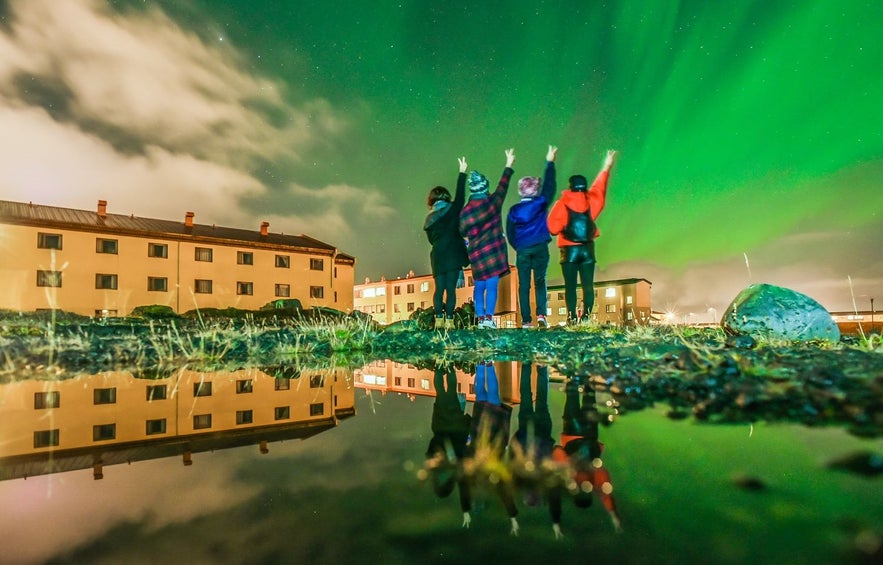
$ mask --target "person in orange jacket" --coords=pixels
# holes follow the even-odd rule
[[[557,244],[560,250],[560,261],[565,287],[565,301],[568,313],[568,325],[588,320],[594,304],[593,278],[596,261],[594,241],[600,234],[595,222],[604,207],[609,176],[616,155],[616,151],[608,150],[602,168],[589,188],[585,175],[572,175],[569,180],[569,188],[562,192],[560,199],[554,204],[547,219],[547,223],[550,233],[557,236]],[[582,290],[582,301],[581,316],[578,316],[576,293],[578,277]]]

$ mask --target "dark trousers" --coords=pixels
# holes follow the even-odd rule
[[[516,251],[516,266],[518,274],[518,293],[519,305],[521,310],[523,323],[529,323],[533,320],[530,305],[531,283],[531,276],[533,281],[535,300],[535,311],[538,316],[545,316],[547,309],[547,298],[546,275],[550,258],[547,242]]]
[[[454,310],[456,306],[456,286],[460,270],[454,270],[441,273],[434,274],[435,287],[433,297],[434,312],[436,317],[441,317],[445,316],[449,318],[453,317]]]
[[[586,320],[590,316],[594,303],[594,291],[593,284],[595,265],[594,241],[587,244],[561,247],[561,265],[565,288],[565,301],[568,313],[568,321],[574,321],[578,320],[577,311],[577,277],[582,290],[582,315]]]

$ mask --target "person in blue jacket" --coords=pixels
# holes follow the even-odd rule
[[[530,301],[531,277],[534,285],[536,321],[538,327],[543,328],[548,326],[546,321],[547,301],[546,275],[550,259],[548,245],[551,239],[546,220],[549,207],[552,202],[556,191],[555,160],[558,148],[550,145],[547,152],[545,173],[542,182],[542,191],[538,191],[541,179],[537,177],[524,177],[519,182],[518,187],[521,198],[520,202],[512,206],[507,215],[506,234],[509,242],[516,251],[516,267],[518,274],[518,297],[522,318],[522,328],[534,328]]]

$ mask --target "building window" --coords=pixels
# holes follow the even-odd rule
[[[417,385],[416,384],[415,378],[412,377],[407,379],[407,387],[409,388],[413,388]]]
[[[116,429],[115,424],[106,424],[102,425],[93,425],[93,441],[103,441],[115,439],[116,434],[115,433]]]
[[[167,385],[148,385],[146,389],[146,401],[161,400],[165,400],[167,397]]]
[[[253,424],[253,410],[241,410],[236,412],[236,425]]]
[[[212,280],[196,279],[194,285],[194,292],[204,294],[212,294]]]
[[[148,243],[148,257],[163,258],[168,258],[168,244],[152,243]]]
[[[237,295],[253,295],[253,282],[237,282]]]
[[[414,293],[415,289],[415,285],[412,283],[406,285],[406,292],[410,294]]]
[[[246,379],[244,380],[236,380],[236,394],[253,393],[253,379]]]
[[[193,388],[193,393],[194,397],[201,397],[212,396],[212,382],[201,382],[199,383],[194,383]]]
[[[212,262],[213,260],[213,251],[211,248],[195,247],[195,261]]]
[[[309,388],[322,388],[324,379],[322,375],[311,375],[309,381]]]
[[[610,298],[615,297],[616,295],[616,288],[614,287],[609,287],[605,289],[605,297]]]
[[[38,248],[45,249],[51,249],[62,250],[62,234],[38,233]]]
[[[415,309],[415,304],[414,302],[410,302],[406,304],[407,308],[407,312],[413,312]]]
[[[60,407],[60,391],[48,391],[46,392],[37,392],[34,396],[34,409],[43,409],[56,408]]]
[[[428,281],[426,282],[421,283],[420,287],[420,291],[423,292],[428,292],[429,290],[429,283]]]
[[[377,288],[376,289],[376,296],[385,296],[386,294],[386,288],[384,287],[379,287]]]
[[[237,251],[237,264],[244,265],[254,265],[254,254],[251,252]]]
[[[310,286],[310,298],[320,298],[318,299],[324,298],[324,287],[320,286]]]
[[[605,308],[606,313],[615,313],[616,311],[616,305],[612,304],[607,304],[606,303]]]
[[[626,314],[626,319],[630,321],[634,319],[634,315],[632,311],[628,311]]]
[[[276,407],[274,410],[274,420],[281,420],[290,419],[290,406],[284,406],[282,407]]]
[[[401,377],[394,377],[394,386],[398,387],[401,386]]]
[[[95,318],[101,319],[105,319],[113,317],[117,317],[118,313],[117,309],[96,309],[94,315]]]
[[[309,412],[310,416],[319,416],[324,415],[324,403],[313,403],[315,404],[310,404],[309,408]]]
[[[148,291],[159,292],[168,292],[168,279],[165,277],[148,277]]]
[[[290,297],[290,284],[275,284],[275,297]]]
[[[118,240],[112,239],[96,238],[96,252],[102,254],[118,254]]]
[[[51,429],[53,430],[37,431],[34,432],[34,448],[50,447],[59,445],[59,435],[60,437],[59,429]]]
[[[161,419],[147,420],[146,422],[146,435],[166,434],[166,419],[165,418]]]
[[[559,307],[558,311],[558,315],[564,316],[568,314],[567,313],[566,307]]]
[[[274,386],[275,390],[279,391],[284,390],[290,390],[290,378],[274,378],[275,383]]]
[[[378,304],[377,307],[377,313],[385,313],[385,304]]]
[[[394,291],[394,295],[400,295],[401,293],[401,286],[398,285],[393,287]]]
[[[59,271],[53,271],[37,270],[37,287],[62,287],[62,273]]]
[[[629,305],[633,304],[633,297],[630,295],[625,297],[626,299],[625,301],[627,305]]]
[[[101,388],[93,390],[93,401],[95,405],[106,404],[116,404],[116,387],[111,388]]]
[[[324,259],[310,258],[310,270],[324,271]]]
[[[118,286],[118,276],[115,274],[104,274],[100,273],[96,274],[95,283],[95,289],[101,289],[116,290]]]
[[[394,304],[393,305],[393,312],[396,313],[401,313],[401,305],[397,303],[396,303]]]
[[[193,415],[193,429],[207,429],[212,427],[212,414],[202,414],[200,415]]]
[[[290,268],[290,256],[286,255],[275,255],[275,266],[278,268]]]

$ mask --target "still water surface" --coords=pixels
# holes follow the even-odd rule
[[[269,368],[220,373],[180,372],[150,381],[124,373],[107,373],[58,382],[26,381],[0,385],[0,506],[0,527],[7,537],[0,554],[1,563],[339,563],[492,562],[749,563],[829,563],[874,562],[880,557],[883,505],[879,476],[831,467],[832,462],[857,453],[883,453],[883,440],[857,438],[838,428],[808,428],[791,424],[713,425],[667,418],[663,407],[621,415],[611,397],[534,366],[507,361],[446,373],[383,361],[357,369],[303,370]],[[477,435],[477,412],[496,414],[496,425],[512,453],[520,430],[534,447],[547,435],[550,449],[575,438],[602,451],[591,453],[591,506],[579,509],[567,491],[561,489],[560,539],[556,539],[548,501],[558,498],[549,490],[514,487],[503,494],[478,470],[469,493],[469,528],[465,528],[459,488],[440,498],[432,488],[434,467],[426,462],[432,439],[457,413],[476,416],[467,420],[469,441]],[[441,451],[454,455],[450,438]],[[504,464],[496,476],[508,477]]]

